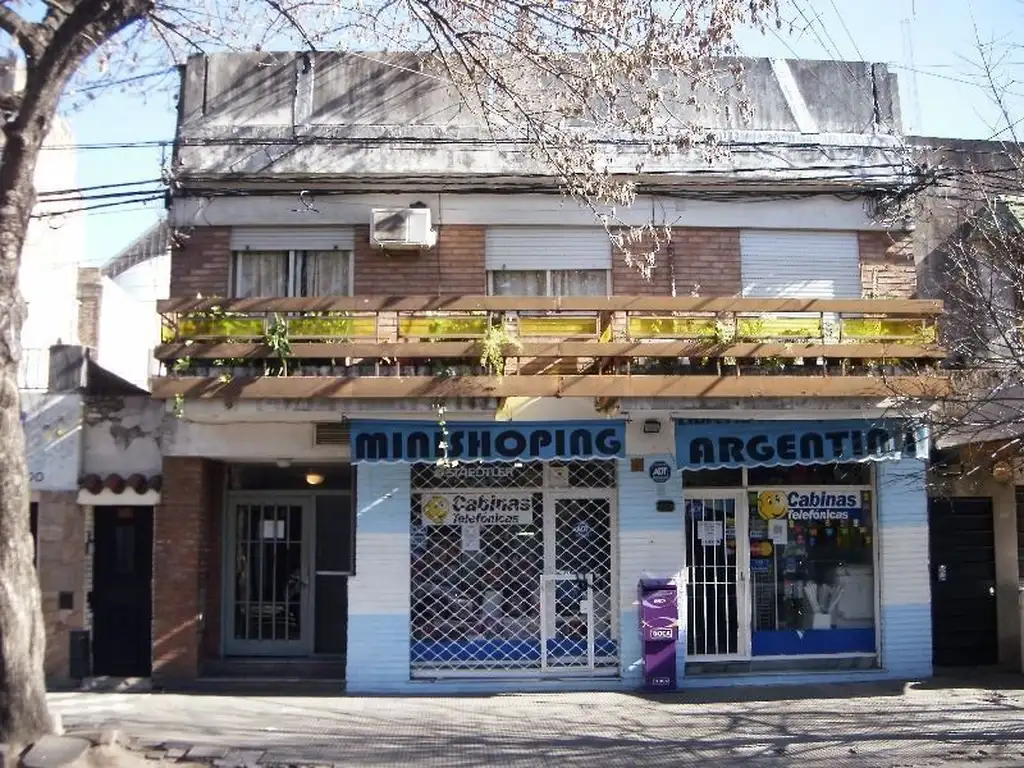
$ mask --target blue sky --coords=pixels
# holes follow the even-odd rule
[[[989,139],[1004,125],[984,86],[975,31],[999,65],[998,76],[1005,89],[1010,113],[1024,119],[1024,0],[799,0],[801,13],[786,11],[797,23],[794,28],[766,34],[744,33],[739,41],[745,54],[827,59],[839,58],[890,63],[899,75],[904,123],[908,134]],[[141,94],[107,92],[69,115],[79,145],[171,140],[175,121],[172,88],[153,88]],[[85,259],[87,265],[104,263],[156,221],[164,209],[161,200],[147,204],[103,209],[89,213]],[[165,149],[124,147],[78,150],[78,179],[80,187],[158,179]]]

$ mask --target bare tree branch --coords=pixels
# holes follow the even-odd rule
[[[47,42],[44,28],[38,24],[28,21],[21,16],[9,5],[0,4],[0,29],[8,33],[17,43],[28,60],[33,61],[39,58]]]

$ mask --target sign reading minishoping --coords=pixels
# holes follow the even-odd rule
[[[587,421],[524,423],[491,422],[475,423],[448,422],[446,437],[438,424],[427,421],[363,421],[351,422],[352,461],[356,463],[397,462],[433,462],[446,457],[441,445],[448,439],[447,459],[462,461],[513,461],[623,458],[625,454],[625,424],[620,421]]]
[[[709,469],[891,460],[907,457],[925,458],[928,454],[924,441],[909,423],[893,420],[845,420],[837,421],[676,422],[676,455],[679,468]]]

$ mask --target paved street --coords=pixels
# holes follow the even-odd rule
[[[953,681],[909,685],[846,685],[698,692],[661,697],[621,694],[530,694],[471,697],[269,697],[127,693],[53,693],[50,700],[70,733],[116,725],[155,756],[217,760],[219,765],[291,765],[416,766],[499,765],[522,766],[828,766],[834,768],[873,766],[1024,766],[1024,678],[1009,677],[987,686]]]

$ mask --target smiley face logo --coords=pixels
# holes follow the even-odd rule
[[[446,498],[435,496],[428,499],[423,502],[423,514],[427,521],[432,524],[439,525],[444,523],[449,513],[449,504]]]
[[[757,505],[759,514],[763,519],[768,520],[779,519],[785,517],[788,512],[788,506],[786,495],[780,491],[765,491],[758,494]]]

